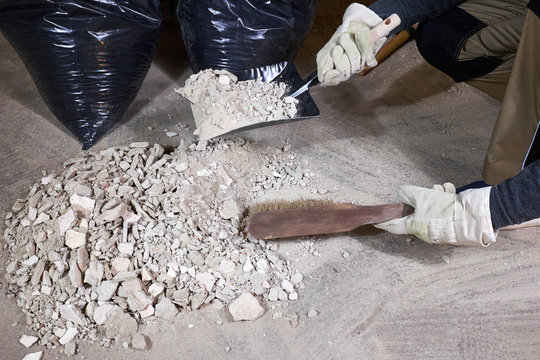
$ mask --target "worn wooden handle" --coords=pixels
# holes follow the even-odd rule
[[[386,44],[382,46],[375,56],[378,63],[380,63],[383,61],[395,51],[408,41],[410,37],[410,32],[406,30],[403,30],[397,34],[390,39]],[[367,67],[357,74],[362,77],[374,68]]]
[[[349,232],[362,225],[379,223],[408,215],[415,210],[411,207],[401,203],[370,206],[363,206],[345,203],[347,204],[335,204],[284,209],[272,210],[256,213],[250,216],[247,228],[248,232],[256,238],[267,240],[272,239]]]

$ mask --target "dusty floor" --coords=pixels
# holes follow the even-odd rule
[[[300,325],[293,329],[285,319],[272,319],[270,311],[256,322],[215,324],[221,315],[208,310],[183,314],[172,324],[160,322],[144,329],[153,339],[152,351],[144,353],[120,348],[107,349],[82,343],[75,359],[222,359],[382,359],[482,359],[537,358],[540,351],[540,257],[539,228],[500,233],[497,244],[486,249],[456,248],[445,246],[432,246],[416,241],[408,244],[405,237],[394,236],[366,227],[345,236],[317,238],[316,247],[321,257],[296,261],[306,276],[306,288],[288,310],[300,313]],[[393,201],[399,184],[429,185],[449,180],[460,185],[479,179],[483,157],[498,107],[497,102],[464,84],[455,85],[421,59],[413,43],[409,44],[365,78],[356,77],[336,88],[316,88],[311,91],[322,113],[319,118],[246,132],[240,135],[264,145],[279,146],[286,138],[336,198],[371,204]],[[0,159],[1,211],[7,210],[16,199],[25,195],[30,185],[39,179],[42,171],[57,169],[64,160],[82,153],[80,144],[60,127],[40,98],[22,63],[7,42],[0,36]],[[156,57],[142,88],[123,121],[92,149],[97,150],[136,141],[149,141],[174,146],[182,136],[191,136],[193,120],[187,104],[174,91],[191,73],[180,39],[172,25],[167,24]],[[0,289],[0,359],[21,359],[29,351],[17,342],[22,334],[30,334],[21,311]],[[314,69],[316,51],[330,34],[323,24],[336,22],[342,10],[332,9],[320,16],[299,54],[297,64],[304,76]],[[45,349],[43,359],[65,358],[61,353]],[[180,132],[180,137],[168,138],[165,129]],[[283,244],[293,250],[299,246],[299,240]],[[318,317],[309,318],[305,315],[312,309],[319,311]]]

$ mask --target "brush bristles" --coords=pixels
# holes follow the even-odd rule
[[[266,211],[287,209],[308,207],[319,206],[323,206],[333,204],[333,202],[329,200],[303,199],[291,201],[283,200],[276,200],[259,203],[252,206],[249,210],[250,215]]]

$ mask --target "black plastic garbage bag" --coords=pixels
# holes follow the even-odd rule
[[[54,114],[83,144],[83,149],[88,149],[116,123],[120,120],[135,97],[149,68],[159,38],[161,23],[160,0],[69,0],[65,1],[43,0],[0,0],[0,28],[3,34],[18,53],[32,77],[43,99]]]
[[[244,79],[258,77],[257,73],[247,76],[243,73],[248,69],[261,68],[267,65],[293,60],[301,43],[312,26],[317,8],[317,0],[179,0],[176,9],[176,16],[180,26],[191,66],[194,72],[210,68],[228,70]]]

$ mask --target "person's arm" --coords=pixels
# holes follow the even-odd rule
[[[448,10],[460,4],[464,0],[380,0],[372,4],[369,8],[358,3],[352,3],[346,10],[343,16],[343,22],[323,48],[317,53],[317,66],[318,78],[323,86],[336,85],[348,79],[352,74],[360,72],[367,66],[372,68],[378,64],[375,55],[386,40],[386,36],[372,39],[370,31],[392,14],[397,14],[399,19],[399,25],[390,32],[391,34],[409,27],[417,22],[438,16]]]
[[[490,194],[490,209],[493,227],[497,229],[514,224],[519,224],[534,219],[540,218],[540,159],[526,167],[518,174],[514,177],[506,180],[498,185],[492,187]]]
[[[395,13],[400,17],[401,21],[400,26],[392,31],[391,34],[398,32],[415,24],[415,23],[438,17],[447,11],[465,2],[465,0],[379,0],[368,7],[383,19]]]

